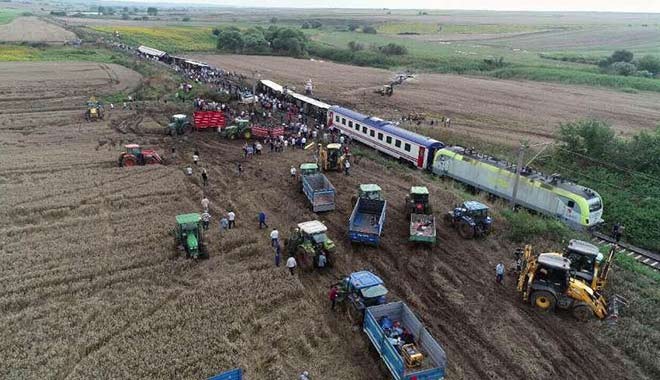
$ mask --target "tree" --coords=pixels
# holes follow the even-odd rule
[[[273,17],[270,19],[270,23],[275,24],[278,22],[278,18],[277,17]]]
[[[122,13],[122,20],[129,20],[130,18],[129,14],[127,13]]]
[[[614,161],[616,155],[619,151],[615,131],[608,125],[600,121],[594,120],[585,120],[571,123],[561,124],[558,136],[562,148],[568,151],[580,154],[588,157],[592,159],[601,160]],[[571,155],[567,159],[575,159]]]
[[[158,13],[158,9],[155,7],[148,7],[147,10],[147,14],[151,16],[156,16]]]
[[[236,53],[240,53],[242,51],[244,44],[243,37],[241,33],[236,27],[231,27],[220,31],[218,38],[217,49]]]
[[[611,63],[622,62],[628,62],[628,63],[632,61],[634,56],[632,52],[625,50],[617,50],[611,55],[610,60]]]
[[[396,44],[394,43],[388,43],[387,45],[381,46],[378,49],[380,52],[386,55],[404,55],[408,53],[407,49],[405,46]]]
[[[270,51],[269,42],[265,38],[262,29],[257,28],[253,28],[248,30],[244,35],[243,40],[244,52],[251,53],[266,53]]]
[[[310,23],[311,28],[316,29],[318,29],[322,27],[322,23],[320,21],[316,20],[312,20]]]
[[[660,72],[660,58],[655,56],[649,55],[644,55],[639,61],[637,65],[638,69],[643,71],[644,70],[656,75]]]
[[[305,21],[305,23],[304,21],[301,27],[303,29],[308,29],[310,28],[310,24],[309,23]]]
[[[354,23],[349,23],[348,26],[348,30],[352,32],[358,29],[359,27],[359,25]]]
[[[637,71],[637,67],[633,64],[628,62],[624,62],[618,61],[620,62],[614,62],[610,67],[615,74],[620,75],[627,76],[632,75]]]

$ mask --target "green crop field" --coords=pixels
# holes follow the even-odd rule
[[[10,22],[21,13],[21,11],[14,9],[0,9],[0,24],[5,24]]]
[[[132,45],[144,45],[170,52],[189,51],[206,51],[215,49],[216,45],[216,41],[211,32],[212,28],[206,27],[165,26],[151,27],[123,26],[98,26],[91,29],[107,34],[111,34],[118,30],[123,41]]]
[[[0,62],[31,61],[83,61],[106,62],[113,61],[113,55],[110,51],[103,49],[98,49],[63,47],[38,48],[21,45],[16,45],[0,44]]]

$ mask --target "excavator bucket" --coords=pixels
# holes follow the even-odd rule
[[[628,305],[628,300],[623,297],[619,295],[613,295],[610,299],[608,306],[608,315],[606,319],[609,324],[615,324],[618,322],[620,310]]]

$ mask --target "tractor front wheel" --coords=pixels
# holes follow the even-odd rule
[[[530,300],[533,306],[538,310],[542,312],[549,312],[554,310],[556,304],[556,300],[554,296],[550,292],[546,291],[536,291],[531,294]]]
[[[573,307],[571,312],[576,319],[583,322],[588,320],[593,314],[593,313],[586,303],[579,303]]]
[[[123,156],[121,162],[121,166],[126,167],[132,167],[137,165],[137,160],[132,156]]]

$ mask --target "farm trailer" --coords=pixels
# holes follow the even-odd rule
[[[361,198],[357,199],[355,206],[349,220],[349,238],[351,242],[379,245],[386,216],[386,206],[387,202],[384,200]]]
[[[303,192],[309,201],[313,212],[317,212],[330,211],[335,209],[335,189],[326,176],[320,173],[305,175],[302,176],[302,188]]]
[[[366,334],[390,372],[394,380],[437,380],[444,379],[446,364],[446,355],[440,344],[435,340],[404,302],[393,302],[388,304],[373,306],[366,309],[363,325],[363,330]],[[423,359],[418,367],[410,367],[399,350],[394,345],[380,324],[383,317],[387,317],[392,321],[398,321],[402,328],[413,334],[414,344],[420,352],[416,354],[419,359],[419,354],[423,355]]]

